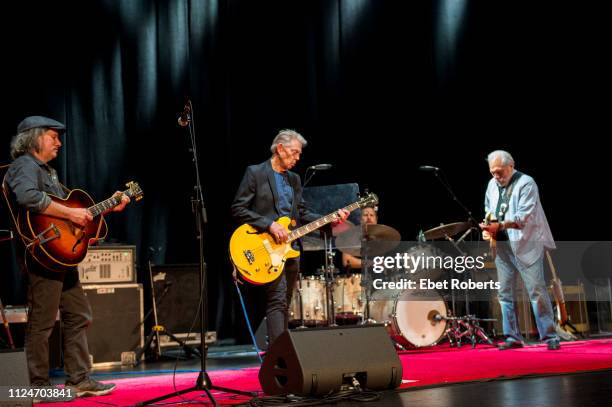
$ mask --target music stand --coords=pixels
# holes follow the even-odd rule
[[[359,185],[355,183],[341,184],[304,188],[303,193],[303,198],[307,202],[310,209],[317,213],[331,213],[352,203],[359,197]],[[326,301],[328,321],[328,326],[336,326],[333,292],[333,286],[335,282],[335,278],[334,273],[335,269],[333,259],[335,254],[333,250],[333,234],[323,231],[314,233],[323,233],[324,263],[324,273],[326,285]],[[347,221],[357,224],[361,218],[360,210],[358,209],[350,213]]]
[[[195,383],[192,387],[167,394],[159,397],[136,403],[138,407],[151,404],[187,393],[197,391],[204,391],[214,406],[219,406],[210,390],[216,390],[250,397],[254,397],[258,394],[213,385],[211,380],[206,370],[206,360],[208,347],[206,343],[207,318],[208,308],[207,281],[204,257],[204,226],[207,222],[206,210],[204,204],[201,181],[200,180],[197,148],[195,136],[195,127],[192,113],[193,109],[191,100],[187,100],[183,112],[178,120],[178,124],[183,127],[188,127],[190,137],[196,183],[194,187],[194,195],[191,200],[197,234],[197,239],[199,244],[200,298],[200,354],[201,368]]]

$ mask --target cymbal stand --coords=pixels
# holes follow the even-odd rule
[[[299,300],[299,307],[300,311],[299,320],[301,321],[301,325],[296,328],[300,329],[306,328],[304,317],[304,303],[303,299],[302,282],[302,276],[301,272],[298,272],[297,287],[298,296]]]
[[[327,233],[323,232],[325,251],[325,277],[327,305],[328,326],[337,326],[335,318],[335,305],[333,293],[333,285],[335,284],[334,269],[334,263],[333,261],[335,254],[332,247],[332,240]]]
[[[460,238],[455,241],[451,236],[445,234],[445,239],[449,241],[454,247],[460,255],[465,257],[466,253],[459,247],[459,243],[460,243],[470,234],[474,227],[470,227]],[[468,316],[470,314],[469,303],[469,291],[466,287],[465,292],[465,311]],[[453,315],[456,315],[455,304],[455,290],[451,288],[452,305]],[[466,269],[463,276],[465,277],[468,273],[472,271],[472,269]]]
[[[365,298],[365,302],[364,315],[362,324],[372,324],[377,322],[370,318],[370,300],[371,296],[370,277],[371,277],[368,266],[368,253],[366,245],[368,241],[367,224],[362,223],[361,228],[361,245],[360,249],[362,269],[362,280],[361,284],[364,290]]]

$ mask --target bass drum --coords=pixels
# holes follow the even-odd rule
[[[370,303],[370,317],[379,323],[385,323],[388,331],[394,341],[406,348],[431,346],[436,345],[445,334],[447,322],[441,318],[449,316],[446,304],[442,297],[436,292],[432,290],[405,290],[391,299],[380,300],[372,299]]]
[[[304,325],[309,327],[322,326],[327,325],[326,292],[325,281],[323,277],[311,276],[307,277],[303,277],[300,281],[296,281],[296,285],[294,286],[289,314],[289,323],[290,327],[296,327],[302,324],[300,317],[300,303],[303,307],[303,311]],[[300,283],[301,283],[302,299],[301,303],[299,292]]]

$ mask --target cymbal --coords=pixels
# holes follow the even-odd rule
[[[316,230],[302,237],[302,246],[304,251],[316,251],[325,249],[324,239],[322,238],[319,230]],[[332,235],[337,236],[351,229],[354,225],[351,221],[345,220],[344,222],[336,225],[332,226]]]
[[[456,223],[445,224],[447,225],[442,224],[442,225],[428,230],[423,233],[425,239],[429,240],[433,240],[447,237],[451,237],[457,234],[467,230],[471,227],[471,222],[454,222]]]
[[[396,247],[399,243],[401,239],[400,233],[392,227],[380,224],[367,224],[364,228],[364,239],[368,242],[377,242],[377,244],[368,247],[368,254],[377,255],[385,253]],[[362,229],[362,225],[357,225],[336,237],[336,247],[344,253],[350,254],[357,257],[361,256]]]

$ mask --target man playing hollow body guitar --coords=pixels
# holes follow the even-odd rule
[[[28,318],[25,343],[31,386],[50,386],[49,372],[48,341],[59,309],[61,313],[64,343],[64,362],[67,379],[66,385],[73,390],[73,395],[103,395],[111,392],[116,385],[97,382],[89,377],[90,368],[86,329],[92,321],[91,308],[81,286],[76,267],[60,272],[48,270],[26,253],[24,258],[19,259],[23,269],[28,271]],[[40,116],[29,116],[18,125],[17,132],[11,143],[11,155],[13,159],[5,178],[9,201],[16,205],[19,212],[30,211],[68,220],[76,225],[85,226],[94,219],[86,208],[72,208],[51,200],[48,193],[64,199],[68,193],[59,182],[56,171],[47,164],[56,157],[61,146],[60,136],[65,132],[65,125],[52,119]],[[120,212],[130,200],[127,196],[122,195],[120,204],[111,210]]]
[[[302,198],[302,188],[299,175],[290,171],[297,163],[307,142],[300,134],[292,130],[282,130],[275,137],[271,146],[271,158],[260,164],[248,166],[231,207],[233,216],[237,222],[249,224],[260,232],[267,231],[279,243],[287,241],[288,235],[284,227],[275,220],[286,215],[299,223],[316,221],[321,216],[308,210]],[[251,302],[257,302],[259,295],[265,296],[265,309],[268,337],[270,345],[284,331],[288,329],[288,309],[291,299],[292,289],[295,283],[299,268],[299,258],[287,260],[282,274],[273,281],[262,286],[249,286],[249,297],[254,297]],[[349,215],[348,211],[338,210],[339,221],[344,221]],[[259,304],[250,304],[255,307]]]

